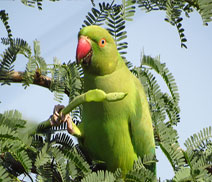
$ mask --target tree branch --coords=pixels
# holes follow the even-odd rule
[[[7,76],[0,76],[0,82],[7,81],[11,83],[23,83],[24,81],[24,72],[18,71],[13,71],[7,74],[5,75]],[[32,84],[40,86],[45,88],[50,89],[52,79],[50,77],[40,74],[40,72],[36,71],[34,77]],[[64,93],[65,93],[68,97],[70,93],[69,90],[65,89]]]

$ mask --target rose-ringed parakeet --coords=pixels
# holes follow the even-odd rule
[[[93,160],[104,161],[108,170],[114,171],[120,167],[125,175],[133,166],[134,161],[140,156],[141,158],[145,155],[150,155],[155,153],[155,147],[152,123],[148,104],[143,87],[140,82],[129,70],[117,50],[116,43],[108,31],[98,26],[89,26],[80,30],[78,37],[78,43],[76,55],[77,62],[82,65],[84,73],[84,92],[98,88],[106,93],[117,92],[127,93],[127,96],[123,99],[118,101],[112,102],[105,100],[101,102],[87,102],[83,103],[82,121],[78,127],[73,127],[68,123],[69,132],[79,138],[79,143],[84,150],[88,153],[89,157]],[[155,164],[154,164],[151,169],[154,170]]]
[[[76,55],[77,62],[82,65],[84,73],[84,92],[94,89],[102,89],[105,93],[116,92],[123,92],[128,94],[123,100],[112,102],[105,101],[101,102],[92,102],[83,104],[82,122],[79,126],[82,136],[82,140],[80,140],[82,147],[85,148],[91,158],[95,160],[105,161],[108,170],[114,171],[118,168],[121,168],[124,173],[131,169],[132,169],[134,161],[138,159],[138,156],[143,157],[146,155],[155,153],[155,147],[153,130],[151,117],[148,104],[143,87],[140,82],[129,70],[117,50],[116,43],[108,31],[98,26],[89,26],[80,30],[78,37],[78,43]]]

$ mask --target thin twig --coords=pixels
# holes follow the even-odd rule
[[[6,81],[10,83],[23,83],[24,81],[24,72],[18,71],[13,71],[9,73],[5,76],[0,76],[0,82]],[[35,72],[34,78],[32,84],[44,87],[45,88],[50,89],[52,79],[50,77],[43,75],[38,72]],[[68,96],[69,96],[69,90],[65,89],[64,93]]]

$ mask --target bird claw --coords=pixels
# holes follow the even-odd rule
[[[60,114],[60,111],[65,107],[62,105],[57,105],[54,107],[53,114],[50,118],[51,124],[53,126],[57,126],[64,122],[64,116]]]
[[[73,122],[71,117],[70,114],[66,114],[65,116],[62,112],[59,112],[64,108],[66,108],[62,105],[57,105],[54,107],[53,114],[50,118],[51,127],[52,126],[58,126],[63,123],[66,122],[67,122],[67,128],[68,132],[72,134],[74,133],[73,128],[72,122]]]

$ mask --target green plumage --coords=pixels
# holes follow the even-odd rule
[[[138,79],[129,71],[117,50],[115,42],[109,33],[103,28],[96,26],[90,26],[82,29],[79,33],[79,37],[86,37],[91,45],[92,53],[89,64],[82,64],[85,76],[84,77],[84,90],[85,92],[92,89],[102,89],[105,93],[116,92],[123,92],[128,94],[123,100],[112,102],[105,101],[97,103],[97,102],[84,103],[83,108],[82,123],[78,126],[82,134],[82,139],[79,140],[81,146],[87,151],[89,156],[94,160],[104,161],[108,170],[114,171],[118,168],[121,168],[124,174],[131,169],[132,169],[134,161],[138,159],[138,156],[142,157],[146,154],[155,154],[155,147],[153,131],[151,118],[148,104],[143,87]],[[104,46],[99,45],[102,39],[106,40]]]

